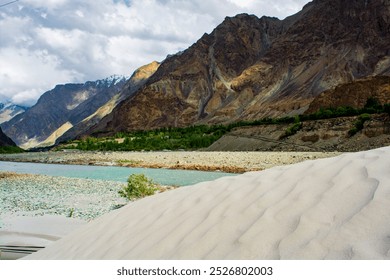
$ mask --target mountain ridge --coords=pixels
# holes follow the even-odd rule
[[[304,113],[309,107],[310,103],[321,93],[342,83],[346,83],[372,75],[390,75],[390,0],[369,1],[317,0],[307,4],[300,12],[283,20],[266,17],[258,18],[252,15],[242,14],[226,19],[209,34],[203,35],[197,42],[181,53],[167,58],[146,84],[131,97],[123,101],[108,117],[111,121],[104,121],[91,129],[88,133],[107,132],[185,126],[196,124],[212,124],[259,119],[265,117],[286,116]]]
[[[51,90],[46,92],[40,97],[35,105],[25,112],[16,116],[7,122],[0,124],[3,130],[17,145],[23,148],[29,148],[34,147],[45,141],[49,136],[66,123],[69,122],[72,126],[88,116],[94,111],[109,100],[115,94],[121,89],[127,78],[117,76],[95,81],[88,81],[82,84],[67,84],[57,85]]]

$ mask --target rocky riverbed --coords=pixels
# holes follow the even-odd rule
[[[79,218],[86,220],[91,220],[127,203],[125,199],[119,196],[118,192],[124,184],[119,182],[96,180],[46,176],[42,175],[33,175],[9,173],[0,172],[0,213],[3,214],[19,216],[40,216],[45,214]]]

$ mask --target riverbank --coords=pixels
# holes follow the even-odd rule
[[[336,152],[210,152],[198,151],[190,152],[186,151],[148,152],[85,152],[71,150],[67,151],[29,153],[5,155],[0,155],[0,161],[30,162],[39,163],[66,164],[93,165],[139,167],[177,169],[211,171],[220,171],[234,173],[241,173],[249,171],[257,171],[267,169],[276,166],[298,163],[303,161],[336,156],[340,154]]]
[[[126,204],[126,200],[119,196],[118,192],[124,184],[119,182],[46,176],[42,175],[19,174],[0,171],[0,251],[2,251],[0,259],[16,259],[26,255],[29,251],[44,247],[65,236],[74,230],[90,221]],[[19,250],[15,246],[22,246]]]
[[[26,252],[47,246],[53,242],[67,235],[82,225],[114,210],[122,207],[129,202],[117,193],[126,183],[102,180],[80,179],[52,176],[40,175],[20,174],[0,171],[0,252],[0,259],[16,259],[26,255]],[[171,189],[174,187],[160,186],[159,193]],[[22,252],[13,246],[21,246]]]
[[[0,218],[5,216],[9,217],[16,216],[32,216],[55,215],[81,219],[87,221],[92,220],[113,210],[121,207],[128,203],[126,199],[120,196],[117,192],[127,183],[103,180],[82,179],[53,176],[24,174],[20,174],[0,171]],[[163,192],[175,188],[170,186],[159,186],[159,192]]]

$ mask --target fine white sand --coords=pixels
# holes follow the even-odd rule
[[[63,216],[47,215],[34,217],[24,216],[3,215],[1,220],[0,229],[0,247],[4,248],[10,246],[19,246],[22,248],[25,246],[44,247],[57,240],[69,234],[81,226],[86,224],[86,221],[74,218],[70,219]],[[7,259],[14,259],[22,257],[27,254],[7,252],[5,251],[0,253],[0,260]]]
[[[80,226],[85,224],[88,222],[78,219],[69,219],[62,216],[47,215],[43,216],[33,217],[24,216],[3,218],[3,226],[6,228],[0,232],[1,241],[2,241],[1,245],[6,245],[10,244],[15,245],[31,245],[32,243],[36,246],[44,246],[50,243],[54,240],[58,240]],[[26,236],[21,240],[20,236]],[[37,240],[37,242],[32,242],[32,240]]]
[[[390,147],[369,151],[343,155],[333,158],[302,162],[294,165],[278,167],[259,172],[251,172],[235,177],[222,178],[217,180],[179,189],[143,199],[107,214],[89,223],[73,233],[27,258],[32,259],[390,259]]]

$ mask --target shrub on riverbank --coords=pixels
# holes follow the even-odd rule
[[[371,117],[369,114],[365,113],[365,114],[360,115],[358,119],[354,124],[354,127],[348,132],[350,136],[352,136],[356,134],[357,132],[361,131],[364,127],[364,123],[372,118]]]
[[[293,125],[292,125],[286,129],[285,133],[279,138],[283,139],[286,138],[295,134],[301,129],[302,129],[303,126],[299,116],[296,116],[294,120],[294,121]]]
[[[144,174],[132,174],[128,179],[128,184],[119,191],[119,194],[123,197],[127,198],[129,200],[133,200],[141,198],[152,195],[158,190],[156,183],[154,183],[151,179],[147,178]]]

